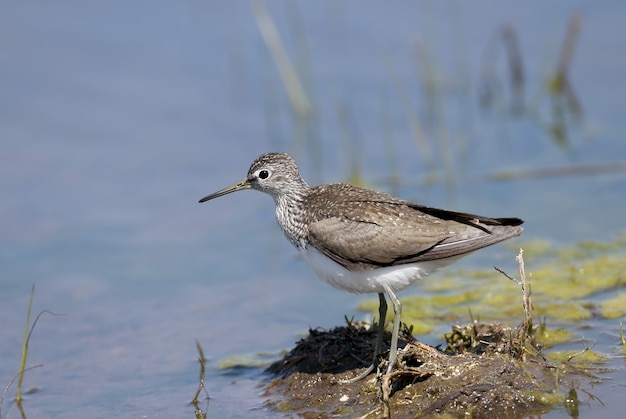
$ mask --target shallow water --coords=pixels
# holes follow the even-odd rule
[[[28,365],[45,364],[26,374],[25,386],[40,389],[26,399],[28,417],[111,416],[185,417],[194,415],[188,403],[195,393],[199,372],[195,342],[199,340],[208,358],[207,389],[211,396],[208,415],[237,417],[264,414],[258,368],[223,372],[215,366],[230,355],[276,354],[289,347],[309,326],[331,327],[343,323],[343,316],[364,316],[355,308],[364,297],[338,292],[317,280],[284,239],[274,222],[272,199],[257,193],[241,193],[199,206],[197,199],[241,179],[257,154],[274,149],[292,152],[310,184],[351,179],[430,205],[497,216],[518,216],[526,220],[524,239],[546,239],[558,246],[582,240],[609,240],[622,229],[626,177],[622,172],[487,182],[484,177],[498,172],[624,161],[626,154],[623,97],[624,4],[614,1],[595,3],[562,1],[522,8],[512,2],[401,2],[390,8],[375,2],[269,2],[268,8],[291,56],[295,60],[316,114],[304,123],[295,115],[271,58],[261,38],[249,3],[149,1],[3,3],[0,7],[0,191],[0,315],[2,320],[0,382],[5,384],[18,369],[29,290],[36,283],[33,313],[47,309],[64,316],[42,316],[30,341]],[[524,67],[526,115],[517,117],[508,112],[511,96],[504,49],[496,49],[495,70],[501,93],[490,110],[477,106],[483,64],[490,41],[505,23],[517,32]],[[580,408],[594,415],[616,416],[625,385],[623,354],[618,346],[618,320],[580,323],[579,337],[599,342],[594,349],[614,355],[609,382],[595,387],[604,404],[591,401]],[[568,21],[573,12],[581,13],[582,26],[568,77],[585,116],[565,112],[565,137],[558,136],[553,97],[546,92],[546,81],[556,64]],[[465,258],[458,266],[515,269],[515,247],[500,246]],[[415,115],[430,146],[418,146],[407,114]],[[18,417],[17,409],[4,401],[4,417]],[[424,336],[427,343],[439,343],[440,336]],[[547,416],[566,417],[565,410],[556,410]]]

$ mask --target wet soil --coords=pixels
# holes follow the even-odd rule
[[[341,382],[357,375],[369,365],[374,351],[376,337],[375,328],[349,323],[331,330],[313,330],[279,361],[271,365],[267,370],[271,378],[265,390],[268,408],[308,418],[347,417],[389,417],[400,418],[448,415],[453,417],[494,418],[515,418],[541,414],[551,409],[550,395],[560,394],[554,370],[545,359],[532,350],[523,350],[529,343],[516,341],[514,331],[497,323],[486,325],[473,324],[463,327],[457,326],[446,337],[448,344],[446,349],[434,348],[417,342],[405,326],[402,331],[397,366],[389,374],[373,373],[364,379],[353,383]],[[379,369],[386,372],[386,353],[381,358]],[[388,348],[390,337],[388,332],[384,339]]]

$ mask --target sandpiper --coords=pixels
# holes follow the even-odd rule
[[[387,373],[391,372],[397,357],[397,345],[402,307],[396,293],[437,269],[453,262],[466,254],[521,234],[523,220],[516,218],[495,218],[429,207],[397,198],[388,194],[343,183],[309,186],[302,178],[293,157],[285,153],[274,152],[261,155],[251,165],[245,179],[199,200],[203,202],[240,190],[253,189],[269,194],[275,200],[277,221],[288,240],[293,244],[320,278],[336,288],[354,293],[378,293],[380,303],[377,340],[373,363],[365,371],[349,381],[355,381],[365,377],[377,367],[381,352],[387,306],[385,294],[392,300],[394,317]]]

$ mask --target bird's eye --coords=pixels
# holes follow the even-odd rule
[[[269,177],[270,173],[268,170],[262,170],[258,172],[258,177],[263,180],[263,179],[267,179]]]

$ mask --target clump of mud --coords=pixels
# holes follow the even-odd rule
[[[541,414],[551,409],[550,402],[559,391],[552,370],[542,357],[523,350],[527,343],[517,341],[512,330],[497,323],[483,325],[455,326],[446,339],[448,346],[445,350],[424,345],[415,340],[405,326],[399,344],[398,365],[390,374],[372,374],[361,381],[345,384],[340,382],[355,376],[370,364],[374,351],[376,336],[375,328],[348,322],[348,325],[329,330],[313,330],[279,361],[271,365],[266,371],[274,377],[265,389],[269,408],[309,418],[342,417],[426,417],[433,415],[469,416],[475,418],[515,418]],[[379,370],[386,371],[385,358],[383,354]],[[388,332],[384,339],[388,349],[390,337]]]

